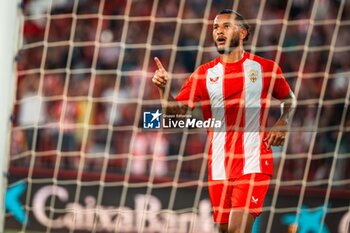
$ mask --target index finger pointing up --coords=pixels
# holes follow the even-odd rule
[[[154,59],[159,70],[165,70],[165,69],[161,62],[158,58],[159,57],[154,57]]]

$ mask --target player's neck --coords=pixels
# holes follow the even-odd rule
[[[236,48],[228,54],[225,54],[221,55],[221,58],[222,62],[229,63],[234,63],[240,61],[244,56],[244,51],[243,47],[239,46]]]

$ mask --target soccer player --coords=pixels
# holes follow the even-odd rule
[[[235,11],[228,9],[224,9],[215,18],[212,32],[215,45],[220,56],[208,63],[202,65],[187,79],[176,98],[166,94],[165,90],[169,77],[159,58],[154,58],[158,68],[151,81],[157,86],[167,113],[178,114],[185,114],[189,108],[194,108],[196,102],[201,101],[204,119],[214,118],[222,121],[222,129],[208,130],[210,144],[208,155],[208,183],[209,193],[213,209],[213,217],[221,232],[251,232],[253,223],[256,217],[261,214],[263,203],[273,171],[273,159],[271,146],[280,146],[284,143],[287,123],[295,98],[278,65],[274,62],[244,51],[243,42],[248,40],[249,34],[249,27],[242,15]],[[272,97],[281,100],[282,108],[281,116],[270,130],[266,130],[268,107]]]

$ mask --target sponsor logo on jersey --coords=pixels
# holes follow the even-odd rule
[[[258,200],[258,198],[255,198],[253,195],[252,197],[252,202],[255,204],[257,204]]]
[[[219,76],[215,76],[217,77],[209,77],[210,82],[213,83],[217,83],[219,79]]]

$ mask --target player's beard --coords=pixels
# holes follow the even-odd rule
[[[239,46],[240,41],[238,37],[234,37],[236,38],[232,38],[230,41],[229,47],[220,48],[219,49],[217,44],[215,41],[215,45],[217,49],[218,53],[223,54],[228,54],[230,53]]]

